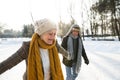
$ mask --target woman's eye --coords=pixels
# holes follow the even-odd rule
[[[48,34],[52,36],[53,34],[55,37],[56,33],[50,33]]]
[[[52,33],[49,33],[49,35],[52,35]]]

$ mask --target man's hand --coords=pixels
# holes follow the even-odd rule
[[[87,64],[89,64],[89,60],[85,60],[85,64],[89,65]]]

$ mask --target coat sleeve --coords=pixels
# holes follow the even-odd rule
[[[0,74],[1,74],[6,71],[10,69],[22,61],[27,58],[27,54],[26,51],[27,53],[26,48],[26,46],[23,42],[23,45],[12,55],[2,62],[0,64]]]
[[[67,58],[68,56],[68,51],[67,51],[59,44],[57,43],[59,42],[56,42],[56,46],[57,48],[59,53],[63,55],[63,56]]]
[[[86,51],[85,51],[83,43],[82,44],[82,56],[86,64],[89,64],[89,60],[87,56]]]

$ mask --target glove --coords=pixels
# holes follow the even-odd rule
[[[89,64],[89,60],[85,60],[85,64],[88,65]]]

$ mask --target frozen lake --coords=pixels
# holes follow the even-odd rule
[[[84,60],[83,59],[81,70],[78,76],[77,80],[120,80],[120,42],[118,41],[97,41],[85,40],[87,41],[83,41],[86,52],[90,61],[90,64],[88,65],[84,64]],[[27,41],[31,39],[25,38],[14,38],[12,39],[0,40],[0,62],[1,62],[7,58],[11,55],[16,52],[17,49],[21,46],[23,41]],[[22,76],[25,71],[25,61],[23,61],[16,66],[11,69],[0,75],[0,80],[22,80]],[[62,64],[62,68],[64,75],[64,77],[66,77],[65,72],[65,66],[61,63]],[[62,57],[60,54],[60,58],[62,61]]]

